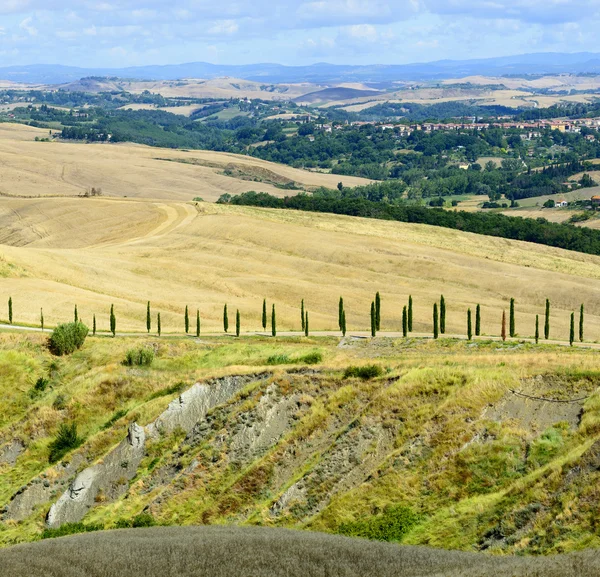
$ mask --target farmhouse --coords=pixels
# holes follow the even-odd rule
[[[593,207],[600,207],[600,196],[596,195],[591,197],[591,202]]]
[[[568,206],[568,202],[566,200],[562,199],[557,201],[556,200],[555,206],[558,207],[566,207]]]

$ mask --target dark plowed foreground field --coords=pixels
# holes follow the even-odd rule
[[[193,577],[199,576],[222,577],[309,577],[314,576],[351,577],[483,577],[487,576],[536,577],[594,577],[600,574],[600,555],[596,552],[541,558],[493,557],[484,555],[444,551],[420,547],[409,547],[314,533],[277,529],[218,527],[170,527],[113,531],[80,535],[18,546],[0,551],[1,575],[13,577],[30,577],[37,574],[52,577]]]

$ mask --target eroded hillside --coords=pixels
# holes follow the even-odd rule
[[[321,530],[475,551],[547,553],[599,545],[597,495],[600,446],[599,381],[594,351],[514,343],[376,339],[166,339],[90,338],[81,351],[66,359],[52,359],[44,348],[42,336],[2,334],[0,352],[4,409],[0,433],[2,522],[0,538],[4,544],[33,539],[46,527],[80,522],[89,527],[122,527],[143,515],[161,524],[248,524]],[[84,443],[53,466],[48,463],[48,447],[61,423],[76,422]],[[143,343],[157,352],[151,367],[126,368],[122,363],[126,350]],[[344,375],[347,366],[380,366],[381,374],[365,380]],[[39,376],[48,380],[42,391],[35,387]]]

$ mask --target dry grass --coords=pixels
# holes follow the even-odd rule
[[[511,557],[492,557],[417,547],[406,547],[313,533],[305,533],[276,529],[207,527],[136,529],[81,535],[15,547],[0,552],[0,561],[10,577],[28,577],[34,573],[50,577],[81,577],[89,575],[91,568],[97,577],[130,577],[142,575],[150,577],[192,577],[208,575],[212,577],[236,577],[242,574],[257,577],[302,577],[324,575],[335,577],[381,577],[401,575],[405,577],[481,577],[501,575],[516,577],[593,577],[600,571],[600,558],[595,552],[538,559]]]
[[[89,323],[93,313],[98,315],[100,329],[106,329],[110,304],[115,303],[119,330],[144,331],[146,301],[151,300],[155,311],[162,311],[164,332],[182,331],[184,305],[201,311],[203,330],[220,330],[223,304],[242,313],[242,331],[259,330],[262,299],[277,303],[279,330],[299,330],[299,301],[305,298],[312,330],[331,330],[337,327],[337,300],[344,295],[350,331],[367,329],[370,303],[376,291],[381,291],[383,299],[383,330],[398,331],[401,326],[401,311],[410,293],[415,299],[415,331],[431,332],[431,305],[443,292],[448,303],[448,330],[462,335],[465,331],[466,308],[481,304],[483,333],[498,334],[501,312],[512,296],[517,300],[517,331],[523,336],[533,335],[534,314],[542,314],[546,296],[552,300],[552,336],[567,339],[569,312],[586,303],[586,336],[590,341],[600,339],[600,310],[597,285],[600,274],[600,258],[551,248],[434,227],[321,214],[192,203],[117,201],[106,199],[4,199],[0,201],[0,230],[7,230],[2,241],[11,243],[0,250],[0,272],[4,277],[0,286],[0,304],[13,296],[16,321],[36,324],[43,306],[47,326],[71,318],[75,302],[83,319]],[[4,307],[0,308],[0,318],[7,318]]]
[[[164,149],[128,144],[84,144],[72,142],[33,142],[36,136],[47,137],[48,131],[18,125],[0,124],[0,196],[73,196],[81,194],[91,187],[100,187],[107,196],[178,200],[186,201],[198,196],[208,201],[215,201],[224,193],[238,194],[250,190],[262,191],[281,196],[289,193],[270,184],[234,178],[221,174],[230,166],[270,171],[307,188],[323,186],[335,188],[341,179],[347,187],[369,183],[366,179],[305,171],[249,157],[206,151],[188,151]],[[169,162],[165,160],[185,160],[189,163]]]

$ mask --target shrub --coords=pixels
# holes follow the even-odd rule
[[[85,524],[80,522],[78,523],[66,523],[57,528],[47,528],[42,532],[41,539],[48,539],[62,537],[75,534],[90,532],[100,531],[104,530],[104,526],[97,524]]]
[[[297,360],[297,362],[301,362],[309,365],[318,364],[322,362],[323,358],[321,353],[317,351],[306,354]]]
[[[277,354],[279,355],[274,355],[270,356],[267,360],[267,364],[270,365],[291,364],[293,362],[291,358],[287,355],[283,354]]]
[[[117,521],[116,526],[118,528],[124,529],[125,528],[140,528],[156,526],[156,522],[153,516],[149,513],[141,513],[136,516],[132,519],[121,519]]]
[[[361,537],[373,540],[386,541],[393,541],[400,542],[406,533],[419,523],[419,518],[412,510],[404,506],[396,506],[388,509],[381,515],[374,516],[364,520],[342,524],[339,528],[338,532],[347,536]]]
[[[67,402],[67,398],[66,396],[62,394],[58,394],[55,399],[52,406],[54,410],[63,410],[66,406]]]
[[[30,392],[30,397],[33,399],[41,395],[47,388],[49,384],[49,379],[43,377],[39,377]]]
[[[180,382],[174,385],[154,392],[150,396],[148,400],[151,400],[165,396],[169,396],[176,393],[179,393],[185,390],[188,385],[184,382]]]
[[[123,409],[114,413],[111,417],[102,427],[103,430],[109,429],[115,422],[127,415],[128,411]]]
[[[345,379],[354,377],[364,379],[362,380],[367,380],[381,376],[384,373],[381,367],[377,365],[367,365],[365,366],[353,366],[347,367],[344,373],[344,377]]]
[[[77,427],[75,423],[69,424],[64,423],[60,425],[56,438],[49,444],[49,462],[54,463],[62,459],[62,457],[72,450],[80,446],[83,442],[83,438],[79,437],[77,433]]]
[[[73,322],[71,323],[61,324],[56,327],[49,339],[48,345],[51,352],[58,356],[69,355],[82,347],[89,331],[87,326],[80,322]]]
[[[127,366],[150,366],[154,359],[154,351],[149,348],[140,348],[136,349],[131,349],[126,353],[126,357],[123,363]]]

